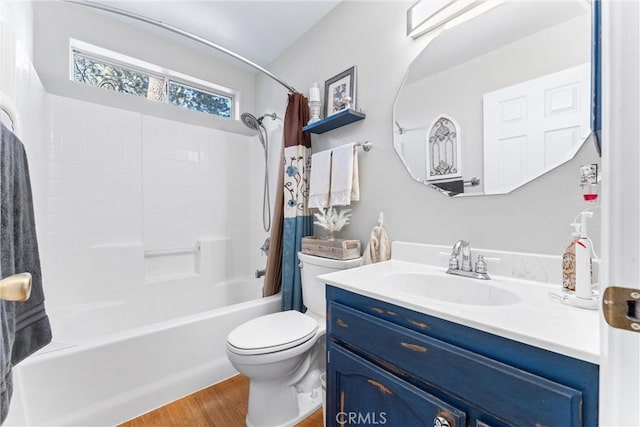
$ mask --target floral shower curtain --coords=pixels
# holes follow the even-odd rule
[[[284,122],[284,130],[283,199],[284,215],[282,235],[282,278],[283,310],[294,309],[300,311],[305,310],[302,302],[301,275],[297,254],[301,250],[301,238],[313,234],[313,221],[308,205],[309,177],[311,149],[311,139],[309,134],[302,132],[302,128],[309,120],[308,100],[301,93],[289,94],[289,100]]]

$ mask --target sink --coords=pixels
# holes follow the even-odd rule
[[[521,300],[518,295],[508,290],[501,288],[480,280],[442,274],[416,273],[392,273],[382,278],[383,285],[413,297],[423,298],[457,304],[483,306],[500,306],[516,304]]]

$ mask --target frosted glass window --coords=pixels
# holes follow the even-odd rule
[[[171,80],[169,84],[168,99],[169,103],[191,109],[227,118],[231,118],[232,103],[233,101],[231,97],[216,94],[188,86]]]
[[[74,81],[119,92],[140,96],[154,100],[162,100],[162,90],[158,92],[157,88],[164,86],[164,79],[143,72],[130,69],[103,61],[85,56],[74,51]]]
[[[73,49],[73,80],[82,83],[110,90],[142,97],[210,114],[224,118],[231,118],[234,104],[234,96],[218,93],[211,90],[169,78],[169,76],[151,72],[141,68],[132,67],[89,55]]]

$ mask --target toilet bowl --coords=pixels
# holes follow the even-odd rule
[[[319,275],[360,265],[360,258],[351,260],[335,260],[298,253],[302,275],[302,297],[307,310],[304,314],[293,310],[266,315],[251,320],[239,326],[227,336],[227,357],[239,372],[250,379],[249,408],[245,425],[252,427],[276,427],[293,426],[321,406],[322,396],[320,377],[325,370],[326,362],[325,334],[326,330],[325,317],[326,313],[325,284],[317,279]]]

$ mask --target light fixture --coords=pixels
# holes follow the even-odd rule
[[[504,0],[420,0],[407,9],[407,35],[415,39],[425,34],[442,29],[448,29],[452,27],[482,14],[504,2]]]

